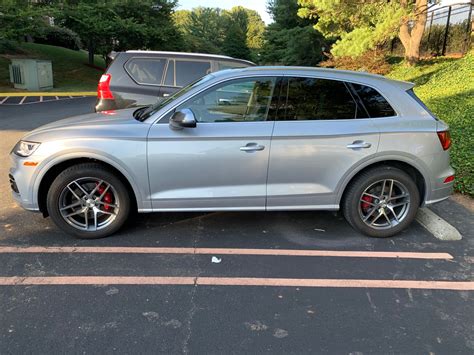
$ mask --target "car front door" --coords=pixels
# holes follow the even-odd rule
[[[379,140],[379,133],[372,119],[368,118],[366,110],[358,101],[348,84],[342,81],[305,77],[288,77],[282,85],[285,95],[280,96],[277,115],[272,140],[272,146],[269,165],[267,210],[292,209],[337,209],[336,195],[342,179],[359,163],[376,154]]]
[[[273,76],[230,80],[216,85],[196,95],[178,106],[175,110],[191,109],[197,122],[196,127],[177,130],[171,129],[165,117],[151,127],[148,139],[148,158],[150,187],[153,210],[159,211],[174,210],[227,210],[238,209],[265,210],[267,174],[271,135],[274,122],[268,119],[273,94],[277,81]]]

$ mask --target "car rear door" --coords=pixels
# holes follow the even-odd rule
[[[266,186],[271,135],[274,123],[271,119],[270,104],[277,81],[276,77],[254,77],[243,79],[234,79],[214,86],[182,103],[176,110],[189,109],[193,111],[197,121],[197,127],[178,130],[171,130],[165,117],[151,127],[148,139],[148,154],[150,186],[153,209],[157,211],[172,210],[231,210],[236,209],[265,210]]]
[[[376,154],[379,141],[379,131],[358,102],[349,86],[342,81],[310,77],[295,77],[287,77],[283,85],[283,93],[280,97],[277,110],[277,120],[274,127],[269,165],[267,193],[267,210],[290,209],[337,209],[336,196],[342,180],[352,169],[365,160]]]

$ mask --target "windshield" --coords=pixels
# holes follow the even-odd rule
[[[210,74],[207,75],[184,87],[171,96],[163,100],[158,100],[155,104],[139,108],[133,114],[136,119],[140,121],[144,121],[145,120],[176,99],[182,96],[192,89],[197,87],[214,77]]]

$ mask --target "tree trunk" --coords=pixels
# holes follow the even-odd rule
[[[420,46],[427,19],[427,0],[415,0],[414,17],[409,20],[407,19],[403,21],[400,28],[399,37],[405,50],[405,58],[410,65],[416,63],[420,57]],[[408,8],[408,0],[402,0],[401,3],[403,7]],[[410,21],[413,26],[408,26]]]
[[[90,65],[94,65],[94,43],[92,39],[89,39],[88,42],[88,61]]]

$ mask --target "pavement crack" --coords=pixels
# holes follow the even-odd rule
[[[192,322],[195,314],[197,310],[197,306],[195,301],[195,297],[197,292],[198,284],[198,280],[200,276],[202,271],[199,264],[199,258],[195,258],[195,269],[197,270],[197,274],[194,278],[193,288],[191,293],[191,297],[190,301],[191,305],[190,309],[188,312],[185,323],[185,337],[183,341],[182,349],[182,353],[188,354],[190,351],[188,345],[192,335]],[[197,249],[199,242],[202,229],[203,231],[202,220],[199,216],[196,236],[193,242],[193,253],[196,257],[197,253]]]

